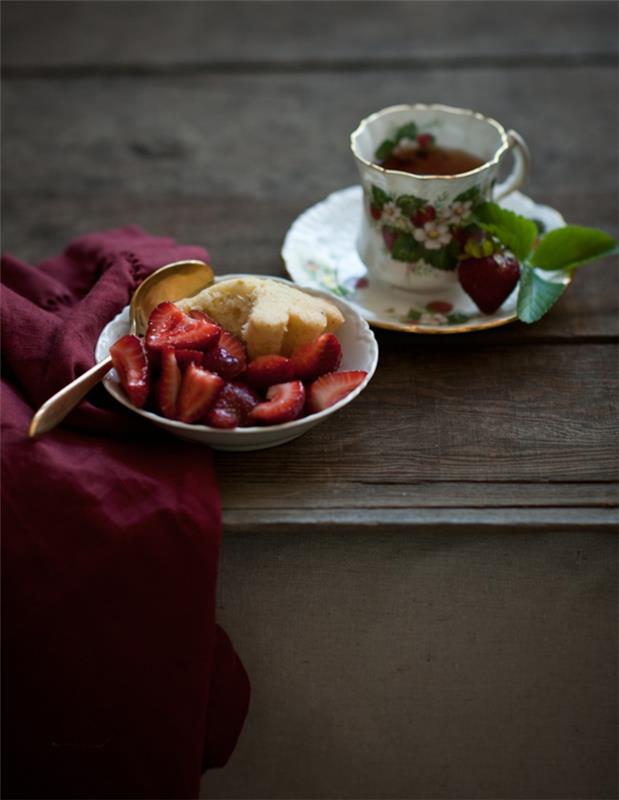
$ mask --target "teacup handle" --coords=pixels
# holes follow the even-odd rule
[[[520,188],[525,182],[528,176],[530,163],[530,152],[528,147],[524,140],[517,132],[512,129],[507,132],[507,136],[510,150],[512,151],[515,163],[512,171],[508,177],[501,183],[494,187],[493,198],[495,202],[503,198],[512,192]]]

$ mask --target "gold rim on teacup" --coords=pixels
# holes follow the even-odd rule
[[[350,144],[353,155],[363,164],[381,173],[412,176],[416,179],[427,180],[452,180],[476,174],[491,166],[499,163],[501,156],[509,150],[513,143],[511,137],[517,134],[513,130],[508,131],[496,120],[473,110],[439,104],[401,104],[387,107],[375,112],[362,120],[350,136]],[[375,163],[366,159],[358,153],[357,140],[367,126],[388,113],[406,110],[411,112],[420,111],[435,111],[474,118],[489,124],[496,129],[501,139],[501,144],[494,154],[493,158],[485,161],[482,165],[466,172],[450,175],[417,174],[398,170],[386,169]]]

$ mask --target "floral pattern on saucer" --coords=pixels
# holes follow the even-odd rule
[[[321,289],[346,300],[372,325],[409,332],[430,333],[453,333],[480,330],[505,324],[516,319],[517,287],[498,311],[491,315],[482,314],[461,288],[454,273],[452,283],[439,291],[421,292],[396,288],[370,278],[357,250],[357,244],[364,200],[361,186],[353,186],[336,192],[301,214],[288,231],[282,249],[282,255],[286,269],[293,281],[299,285]],[[560,213],[550,207],[538,204],[523,194],[516,191],[502,201],[501,205],[535,221],[540,230],[549,230],[566,225]],[[414,265],[414,269],[423,269],[423,265]]]

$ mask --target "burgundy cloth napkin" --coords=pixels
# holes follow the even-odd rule
[[[33,442],[26,434],[34,408],[93,363],[94,345],[103,326],[127,304],[138,282],[163,264],[186,258],[207,259],[206,251],[148,235],[135,226],[86,236],[70,245],[63,255],[33,267],[7,255],[2,261],[3,673],[3,796],[49,798],[197,798],[202,769],[224,764],[235,746],[249,703],[249,681],[225,633],[215,625],[215,589],[220,538],[220,502],[209,449],[167,436],[117,404],[100,386],[54,431]]]

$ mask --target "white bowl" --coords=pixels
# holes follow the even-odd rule
[[[378,348],[376,340],[367,323],[352,306],[328,293],[313,289],[301,288],[289,281],[277,278],[273,278],[314,296],[323,298],[337,306],[346,320],[336,333],[342,346],[343,356],[340,370],[362,370],[368,373],[362,383],[348,395],[332,406],[318,413],[290,422],[271,426],[228,429],[219,429],[204,425],[184,423],[167,419],[157,414],[137,408],[131,404],[120,386],[117,374],[113,369],[106,375],[103,384],[113,397],[129,409],[178,437],[207,444],[217,450],[245,451],[262,449],[280,445],[299,436],[341,409],[359,395],[368,384],[376,368],[378,357]],[[95,357],[98,362],[108,356],[110,347],[117,339],[129,332],[129,306],[126,306],[102,331],[95,347]],[[216,283],[235,278],[257,276],[239,275],[226,275],[214,279]]]

